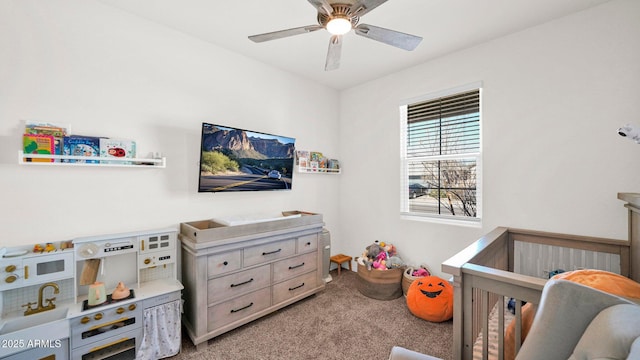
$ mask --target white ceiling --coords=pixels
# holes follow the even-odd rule
[[[330,35],[324,30],[256,44],[246,38],[251,35],[297,27],[317,24],[315,8],[306,0],[98,0],[107,4],[259,61],[337,89],[345,89],[458,50],[469,47],[601,4],[610,0],[389,0],[361,18],[360,22],[424,37],[415,51],[409,52],[350,33],[344,36],[340,69],[328,72],[323,71]]]

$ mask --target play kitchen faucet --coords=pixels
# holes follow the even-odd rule
[[[38,299],[37,304],[29,302],[21,306],[27,308],[24,313],[25,316],[34,314],[54,309],[56,306],[53,302],[57,297],[48,298],[44,300],[48,302],[46,306],[43,305],[43,296],[44,290],[48,287],[53,287],[54,291],[52,292],[55,294],[59,294],[59,286],[55,283],[50,282],[44,284],[39,288]],[[39,306],[35,309],[30,308],[33,304]]]

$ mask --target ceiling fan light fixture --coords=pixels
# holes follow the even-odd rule
[[[343,17],[335,17],[329,21],[326,25],[326,29],[330,34],[335,35],[343,35],[347,33],[352,30],[352,23],[347,17]]]

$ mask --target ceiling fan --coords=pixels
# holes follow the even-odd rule
[[[317,20],[319,25],[311,25],[272,32],[249,36],[249,39],[255,42],[263,42],[316,31],[324,28],[331,34],[325,66],[325,71],[339,69],[342,43],[342,36],[352,30],[358,35],[402,49],[410,51],[415,49],[421,41],[421,37],[367,24],[359,24],[360,17],[386,2],[388,0],[338,0],[340,3],[332,3],[328,0],[308,0],[318,11]]]

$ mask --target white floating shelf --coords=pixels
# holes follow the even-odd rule
[[[105,167],[118,167],[151,168],[166,168],[166,157],[149,159],[139,158],[92,157],[82,156],[60,155],[38,154],[26,154],[22,151],[18,151],[18,163],[21,165],[33,165],[56,166],[82,166]],[[26,159],[46,159],[53,160],[52,162],[36,161],[29,161]],[[62,162],[69,160],[78,160],[84,162]],[[85,161],[98,161],[93,163]]]
[[[341,173],[341,169],[318,168],[304,167],[296,166],[297,170],[299,173],[303,173],[324,174],[339,174]]]

